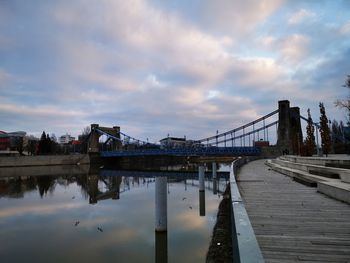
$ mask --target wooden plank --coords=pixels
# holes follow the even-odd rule
[[[347,262],[350,258],[350,206],[321,194],[314,189],[295,182],[291,178],[270,170],[261,160],[253,162],[242,167],[239,174],[238,185],[252,225],[263,254],[267,262],[293,262],[297,261],[310,262]]]

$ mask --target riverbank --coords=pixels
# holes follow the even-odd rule
[[[213,230],[213,234],[211,242],[208,251],[206,261],[207,263],[232,262],[232,227],[231,214],[230,191],[230,186],[228,185],[223,196],[223,199],[220,204],[217,216],[217,221]]]
[[[76,154],[74,155],[51,155],[29,156],[0,156],[0,167],[14,167],[37,166],[41,166],[62,165],[67,165],[86,164],[90,164],[90,160],[89,155],[85,154]]]

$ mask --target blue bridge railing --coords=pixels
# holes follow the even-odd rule
[[[111,157],[134,156],[158,156],[162,155],[175,156],[218,156],[222,155],[243,156],[253,156],[260,155],[260,148],[256,147],[205,147],[201,148],[180,148],[158,149],[145,149],[125,150],[107,151],[103,151],[99,154],[103,157]]]

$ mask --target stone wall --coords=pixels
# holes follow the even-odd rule
[[[8,156],[0,157],[0,167],[10,167],[33,166],[38,166],[59,165],[70,165],[79,163],[80,164],[89,164],[90,160],[89,156],[85,154],[78,154],[76,155],[52,155],[30,156]]]

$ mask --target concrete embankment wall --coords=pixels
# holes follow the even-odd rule
[[[13,156],[9,157],[9,156],[0,157],[0,167],[11,167],[32,166],[38,166],[61,165],[70,165],[79,163],[82,164],[89,164],[90,160],[89,155],[85,154],[78,154],[76,155],[53,155],[31,156],[17,156],[13,157]]]

